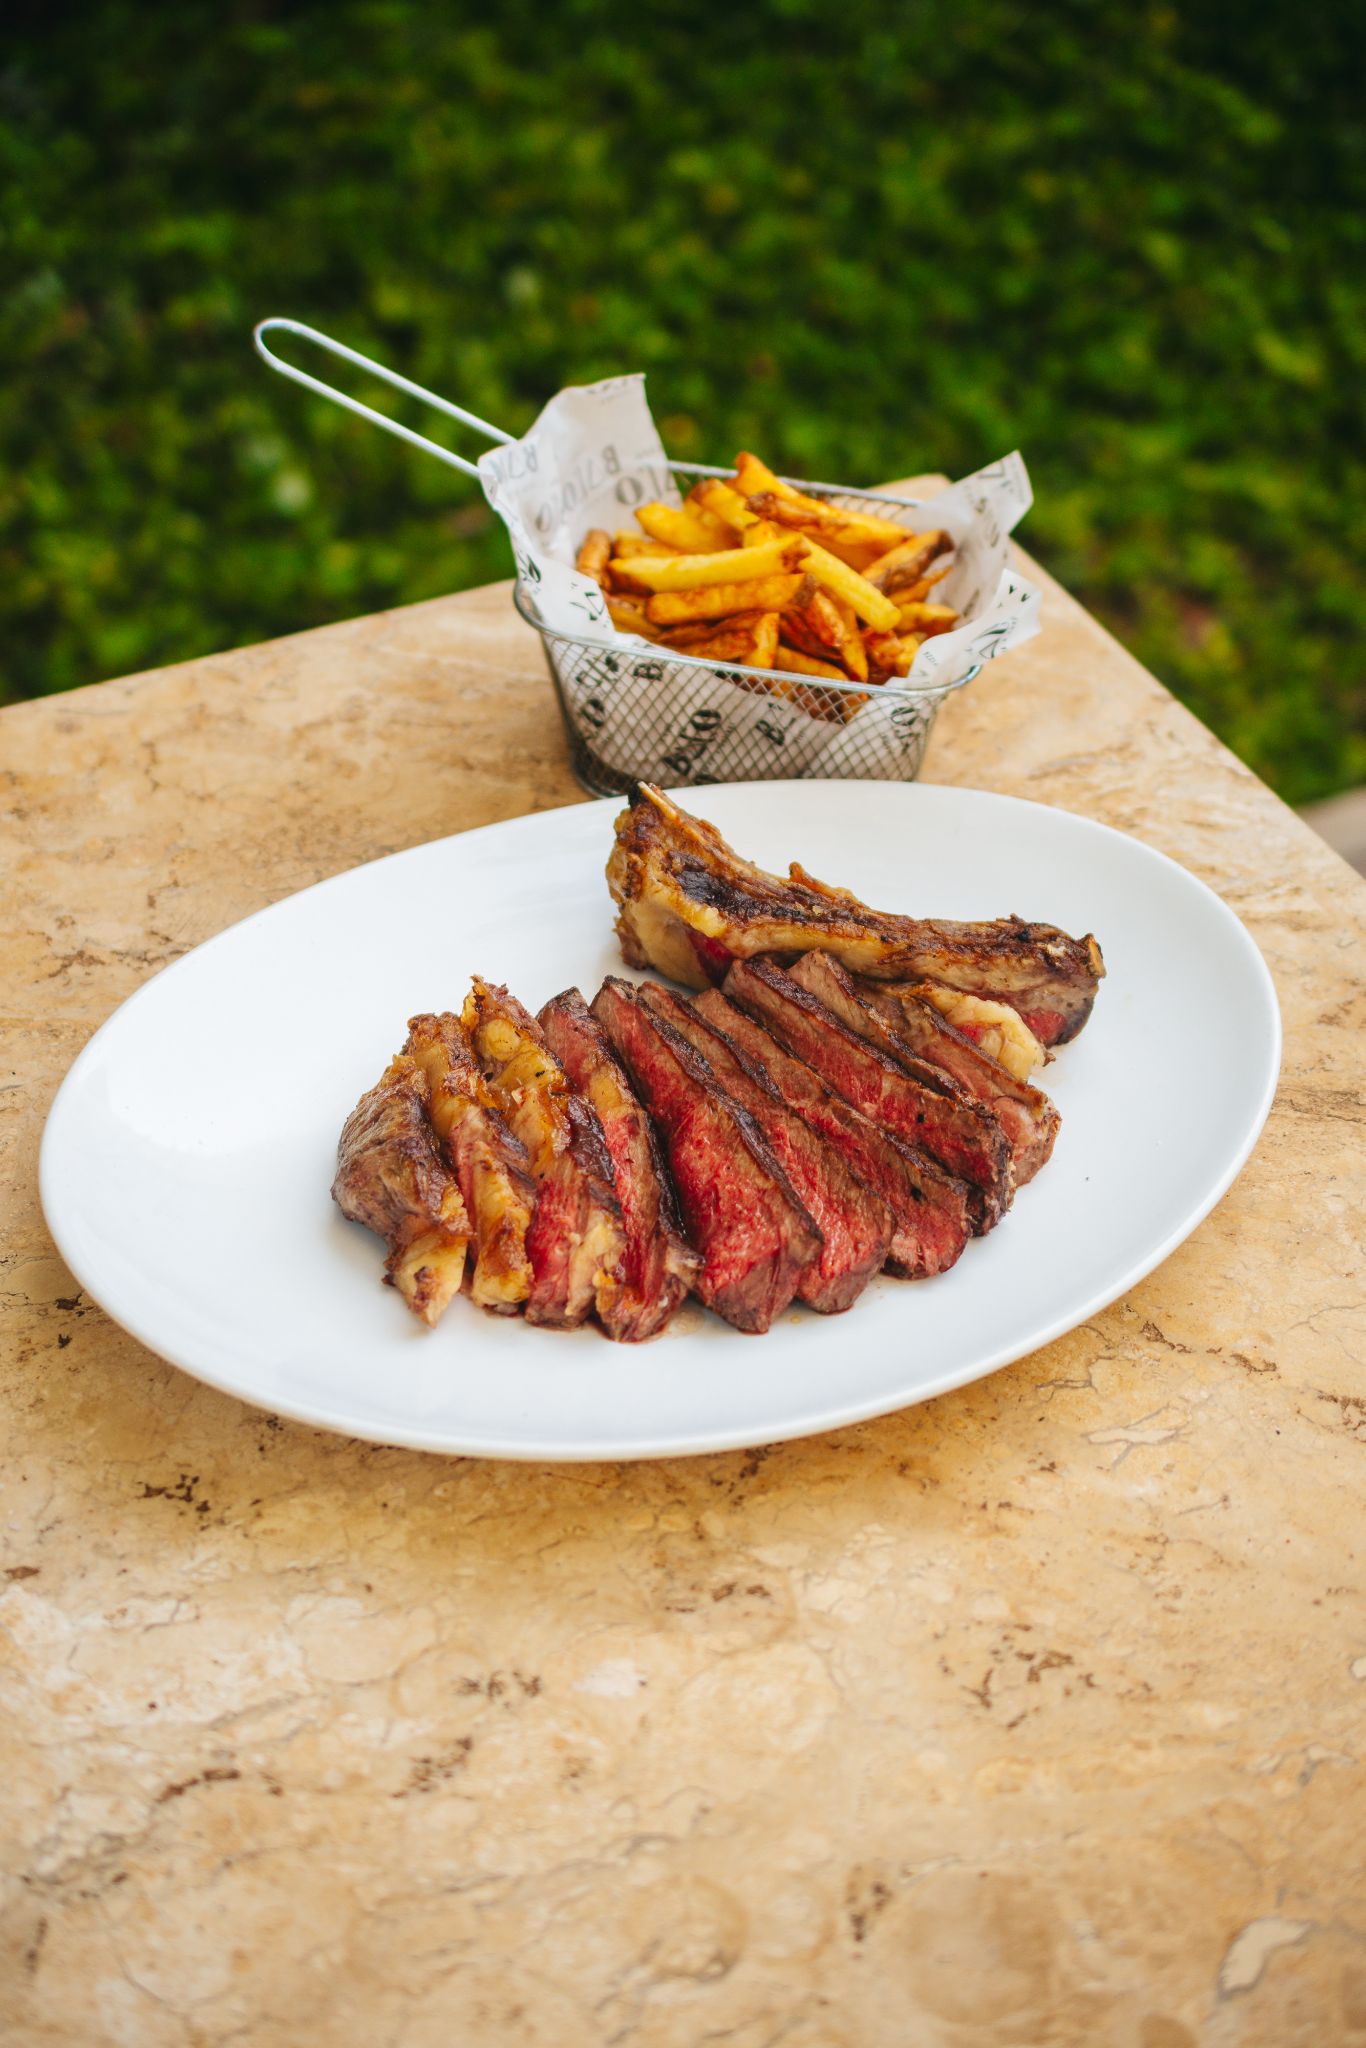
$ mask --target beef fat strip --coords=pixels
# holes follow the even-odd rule
[[[526,1306],[527,1321],[554,1327],[577,1327],[597,1307],[606,1323],[618,1294],[624,1240],[610,1162],[597,1114],[574,1091],[529,1012],[505,989],[474,977],[461,1019],[497,1104],[525,1149],[538,1196],[526,1241],[533,1276]]]
[[[525,1243],[535,1207],[535,1190],[528,1171],[525,1150],[506,1126],[475,1060],[458,1016],[446,1013],[411,1017],[406,1052],[423,1067],[429,1085],[432,1121],[455,1173],[473,1225],[475,1259],[470,1289],[474,1303],[495,1313],[517,1314],[531,1291],[532,1267]]]
[[[430,1326],[435,1324],[462,1283],[471,1226],[458,1184],[447,1169],[428,1115],[429,1091],[424,1071],[415,1061],[400,1055],[393,1059],[378,1083],[363,1096],[342,1127],[332,1194],[343,1214],[384,1238],[389,1247],[384,1279],[397,1289],[411,1310]]]
[[[692,998],[694,1009],[766,1075],[785,1101],[844,1158],[854,1172],[886,1201],[895,1221],[887,1260],[890,1269],[909,1277],[930,1276],[954,1266],[971,1234],[971,1189],[919,1149],[871,1122],[745,1013],[735,1008],[719,990],[711,989]]]
[[[653,1126],[632,1091],[631,1086],[602,1029],[576,988],[551,999],[537,1017],[545,1042],[575,1088],[597,1115],[611,1164],[624,1233],[621,1285],[614,1301],[601,1309],[604,1326],[617,1341],[642,1341],[661,1331],[688,1293],[702,1261],[684,1237],[675,1194]]]
[[[870,1120],[926,1152],[970,1185],[969,1207],[974,1234],[980,1234],[997,1222],[1010,1194],[1008,1148],[1001,1126],[943,1075],[870,1041],[791,975],[765,960],[734,963],[722,991]]]
[[[874,911],[848,892],[821,883],[794,864],[782,879],[740,859],[713,826],[687,813],[651,785],[642,785],[633,803],[617,820],[615,841],[607,869],[623,956],[633,967],[653,966],[689,988],[721,983],[730,959],[769,954],[790,958],[812,950],[831,952],[851,970],[879,979],[932,981],[1005,1002],[1019,1012],[1044,1044],[1062,1043],[1078,1034],[1089,1014],[1105,967],[1095,938],[1074,939],[1052,926],[1012,917],[977,923],[911,918]]]
[[[1020,1187],[1033,1177],[1050,1157],[1060,1124],[1058,1109],[1042,1091],[1017,1078],[959,1029],[912,985],[879,983],[860,978],[857,988],[863,1000],[886,1019],[914,1054],[953,1077],[973,1099],[997,1118],[1007,1136],[1015,1185]],[[794,979],[804,979],[795,969]]]
[[[794,1109],[787,1107],[762,1070],[750,1064],[736,1046],[709,1026],[689,1003],[657,984],[644,983],[637,990],[638,999],[655,1015],[670,1023],[705,1060],[728,1095],[750,1113],[772,1147],[802,1203],[820,1229],[824,1241],[819,1256],[803,1274],[797,1297],[824,1314],[848,1309],[887,1258],[893,1222],[885,1201],[860,1181]]]
[[[805,1268],[820,1254],[821,1236],[752,1117],[724,1093],[710,1067],[667,1022],[649,1013],[630,984],[609,977],[594,999],[593,1009],[661,1133],[690,1236],[703,1259],[695,1285],[700,1298],[737,1329],[764,1332],[793,1299]]]

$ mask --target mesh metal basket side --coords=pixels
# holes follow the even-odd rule
[[[910,781],[919,771],[930,732],[944,692],[903,692],[885,685],[875,691],[786,677],[769,681],[751,671],[635,654],[629,649],[568,639],[543,629],[541,636],[566,731],[573,773],[595,795],[627,794],[638,780],[654,780],[670,786],[822,776]],[[876,717],[855,715],[874,705]]]

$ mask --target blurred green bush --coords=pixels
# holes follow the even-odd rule
[[[1358,617],[1366,503],[1366,151],[1357,103],[1366,54],[1362,10],[1150,4],[781,0],[728,10],[512,0],[493,9],[386,0],[154,8],[111,1],[13,19],[0,60],[3,388],[0,392],[0,675],[10,696],[51,691],[507,574],[506,542],[471,485],[267,374],[248,350],[250,323],[268,311],[309,319],[517,431],[560,384],[642,367],[668,444],[679,457],[725,460],[746,443],[795,473],[868,482],[924,468],[959,473],[1019,444],[1039,496],[1022,538],[1254,766],[1294,801],[1366,779],[1366,699]]]

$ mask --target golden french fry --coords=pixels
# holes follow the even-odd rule
[[[952,559],[940,568],[904,588],[899,587],[889,592],[899,607],[924,600],[931,589],[947,576],[954,565]]]
[[[580,572],[596,581],[601,582],[612,552],[612,538],[605,530],[592,529],[585,537],[579,548],[576,560],[576,567]]]
[[[658,593],[650,598],[647,609],[650,619],[658,625],[672,625],[696,619],[713,619],[748,611],[779,611],[794,601],[807,580],[800,572],[738,582]]]
[[[648,618],[644,604],[640,599],[610,595],[607,600],[609,614],[618,631],[639,635],[654,642],[660,640],[661,634]]]
[[[736,458],[735,466],[736,470],[735,487],[744,498],[765,490],[782,494],[793,491],[771,469],[752,453],[741,451]]]
[[[698,508],[673,507],[660,503],[650,503],[637,508],[636,517],[646,535],[682,552],[691,554],[713,552],[733,546],[731,529],[715,515]]]
[[[842,545],[874,547],[882,554],[894,547],[903,530],[893,522],[865,514],[846,511],[836,506],[789,492],[763,491],[751,494],[747,501],[751,509],[759,516],[823,538],[830,535]]]
[[[751,650],[748,658],[751,665],[760,668],[771,668],[775,666],[778,647],[780,619],[777,610],[766,610],[760,616],[753,629]]]
[[[837,652],[845,668],[856,681],[868,680],[868,659],[856,618],[851,607],[842,599],[823,593],[836,616],[839,633]]]
[[[707,634],[688,638],[686,647],[680,646],[679,651],[686,651],[690,656],[726,663],[744,664],[750,660],[757,626],[762,614],[739,615]]]
[[[870,632],[864,635],[867,657],[882,677],[907,674],[914,656],[914,650],[907,652],[897,634]]]
[[[703,479],[689,492],[687,503],[716,517],[730,530],[738,535],[756,522],[757,515],[750,511],[743,496],[732,487],[719,479]]]
[[[849,679],[842,669],[832,663],[815,658],[783,641],[777,647],[774,658],[768,665],[782,671],[844,683]]]
[[[735,548],[707,554],[666,557],[637,557],[617,567],[635,584],[652,591],[679,590],[736,582],[796,571],[802,567],[807,542],[790,537],[785,541],[774,541],[750,548]]]
[[[871,565],[867,572],[868,579],[877,588],[890,595],[915,583],[923,577],[931,562],[951,545],[948,535],[941,531],[931,531],[906,537]]]
[[[615,534],[613,538],[613,559],[621,560],[639,556],[656,557],[660,555],[683,552],[643,533],[626,531]]]
[[[903,632],[911,632],[926,637],[950,631],[960,623],[961,614],[951,606],[920,602],[907,602],[898,606],[899,629]]]
[[[809,572],[822,587],[849,604],[859,618],[880,631],[893,631],[901,620],[895,604],[858,573],[832,555],[816,542],[807,537],[804,542],[805,554],[801,559]]]

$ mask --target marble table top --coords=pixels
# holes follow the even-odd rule
[[[1055,803],[1135,833],[1204,877],[1250,927],[1276,978],[1287,1030],[1280,1098],[1248,1168],[1196,1235],[1130,1296],[1047,1350],[932,1405],[805,1443],[673,1463],[550,1469],[442,1459],[351,1442],[252,1411],[167,1367],[112,1325],[59,1264],[40,1218],[34,1172],[43,1116],[69,1061],[116,1005],[158,968],[240,916],[350,864],[463,828],[578,800],[540,651],[499,585],[2,712],[4,926],[0,1632],[0,2035],[7,2043],[152,2048],[575,2048],[581,2044],[746,2048],[1219,2048],[1366,2043],[1366,1643],[1361,1500],[1365,1467],[1366,887],[1047,577],[1045,631],[945,707],[924,775]]]

